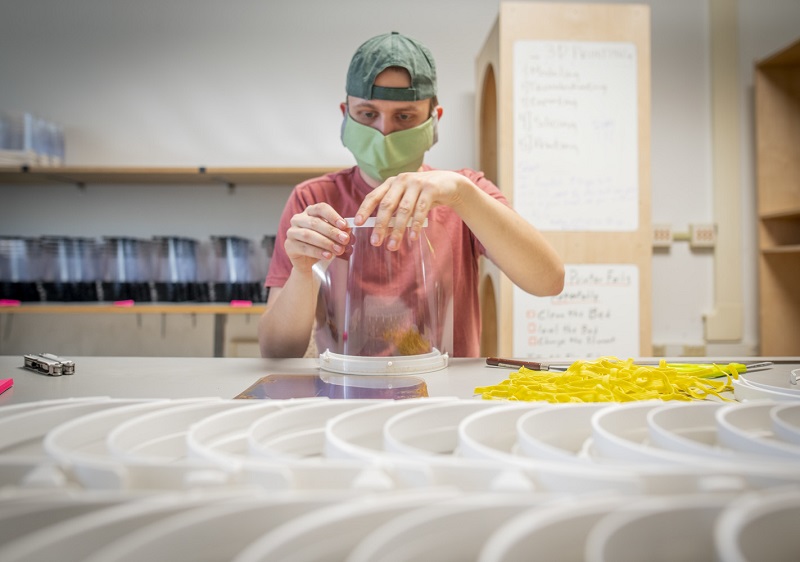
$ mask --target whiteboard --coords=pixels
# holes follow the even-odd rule
[[[536,297],[514,287],[514,331],[513,356],[521,358],[566,358],[589,359],[612,355],[623,359],[639,356],[639,271],[637,266],[628,264],[571,264],[566,266],[565,289],[556,297]]]
[[[514,43],[514,208],[542,231],[634,231],[638,229],[639,193],[638,175],[637,52],[634,43],[611,42],[544,41],[519,40]]]

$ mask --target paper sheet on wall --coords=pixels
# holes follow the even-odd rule
[[[636,265],[598,264],[566,265],[565,287],[560,295],[553,297],[536,297],[514,287],[514,333],[513,356],[520,358],[564,358],[589,359],[611,355],[621,358],[636,357],[640,354],[639,321],[639,271]]]
[[[635,44],[616,42],[516,41],[514,48],[514,208],[541,230],[564,231],[633,231],[638,229],[638,201],[637,53]]]

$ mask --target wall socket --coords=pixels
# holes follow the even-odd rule
[[[653,230],[652,244],[654,248],[666,248],[670,247],[673,239],[673,234],[671,225],[667,224],[656,224],[652,226]]]
[[[706,356],[706,345],[683,345],[682,356],[685,357],[702,357]]]
[[[716,241],[716,224],[692,224],[690,227],[690,246],[694,248],[714,248]]]

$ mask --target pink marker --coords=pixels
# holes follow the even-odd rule
[[[8,378],[10,379],[0,379],[0,394],[1,394],[13,386],[13,379]]]

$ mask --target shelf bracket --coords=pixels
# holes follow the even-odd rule
[[[213,176],[212,180],[226,185],[229,194],[235,194],[236,183],[231,181],[224,177],[217,176]],[[206,167],[199,167],[198,171],[201,175],[206,173]]]

